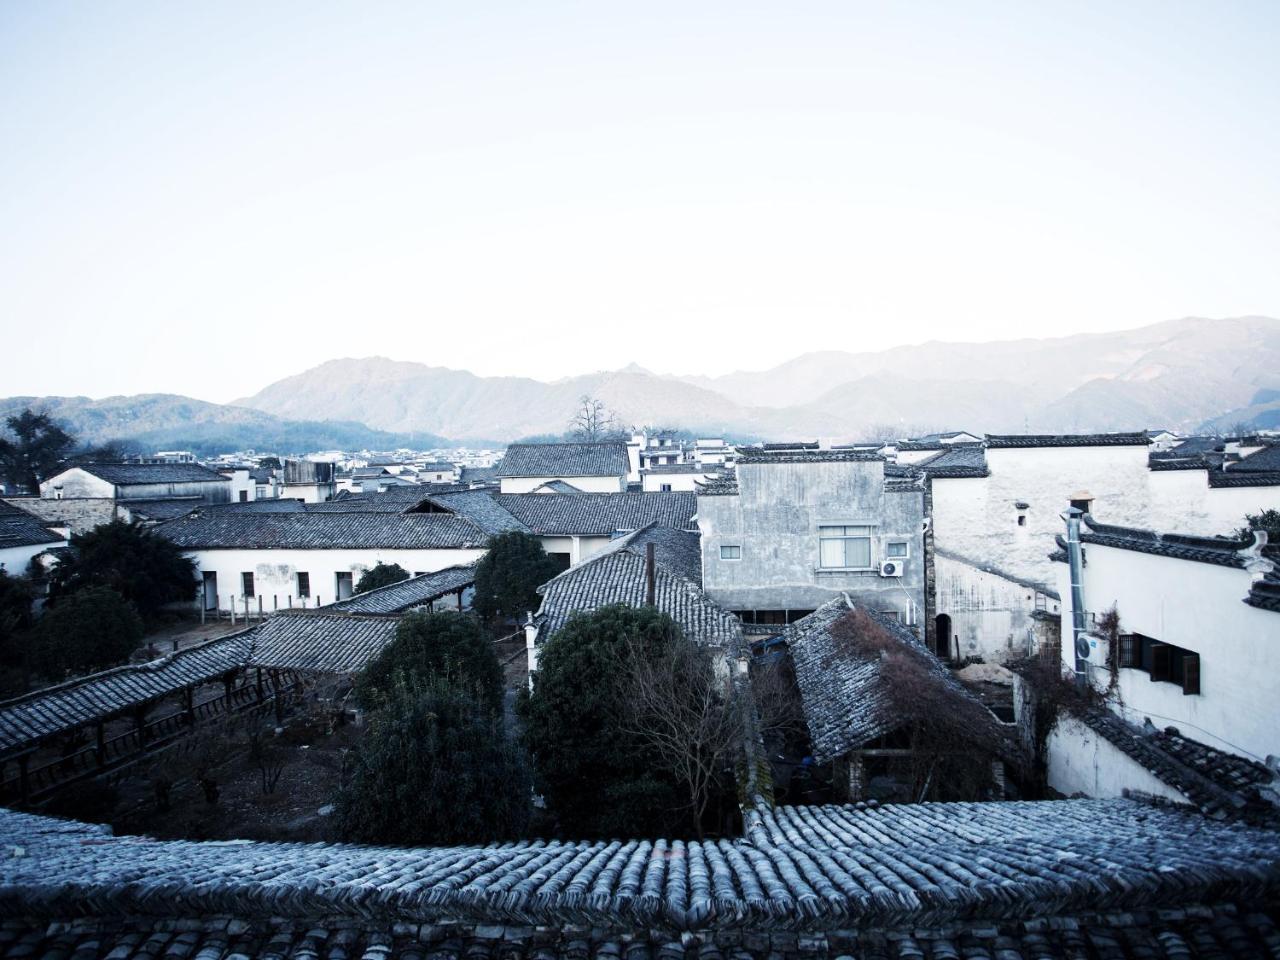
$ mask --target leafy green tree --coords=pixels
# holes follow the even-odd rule
[[[353,769],[339,796],[339,821],[343,837],[349,841],[403,846],[476,843],[520,837],[528,822],[532,787],[524,755],[505,733],[501,718],[464,690],[437,677],[420,686],[400,682],[392,688],[384,705],[372,715],[369,727],[356,749]]]
[[[409,579],[410,574],[398,564],[391,564],[379,563],[362,575],[355,588],[354,592],[358,594],[403,581]]]
[[[90,586],[109,587],[130,602],[145,620],[153,620],[163,607],[170,603],[192,600],[196,595],[195,565],[176,545],[148,528],[118,519],[71,538],[72,554],[54,568],[51,585],[52,604],[57,607],[64,596]]]
[[[0,663],[15,664],[21,660],[20,637],[33,625],[32,610],[33,594],[29,581],[23,578],[9,576],[4,570],[0,569]]]
[[[44,613],[34,634],[30,652],[32,667],[39,673],[54,679],[106,668],[126,660],[143,638],[143,623],[132,605],[114,590],[103,586],[90,586],[62,598],[58,604]]]
[[[561,572],[557,562],[546,554],[539,539],[531,534],[514,531],[491,537],[485,556],[477,563],[473,607],[487,623],[500,618],[518,621],[525,613],[537,610],[540,605],[537,588]]]
[[[1280,510],[1273,508],[1268,508],[1257,514],[1250,514],[1245,517],[1245,526],[1236,531],[1236,538],[1245,540],[1252,539],[1252,532],[1259,530],[1267,532],[1269,544],[1274,545],[1280,543]]]
[[[627,704],[634,655],[663,658],[680,635],[672,619],[651,607],[636,608],[619,604],[576,615],[542,647],[532,692],[519,701],[527,745],[533,760],[536,786],[563,827],[577,836],[634,836],[649,833],[692,832],[686,796],[658,749],[635,731]]]
[[[57,472],[60,465],[75,445],[75,439],[54,422],[48,414],[35,412],[28,408],[19,413],[6,418],[6,425],[13,438],[0,437],[0,470],[10,488],[23,488],[33,494],[38,493],[40,482]]]
[[[357,679],[356,688],[359,699],[367,708],[374,708],[387,702],[399,682],[409,686],[422,686],[435,679],[443,679],[472,691],[479,703],[495,713],[501,710],[503,698],[503,673],[492,645],[474,617],[453,611],[411,613],[400,620],[394,639],[365,668]]]

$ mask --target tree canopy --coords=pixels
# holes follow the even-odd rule
[[[0,568],[0,663],[12,664],[21,660],[18,639],[33,623],[32,611],[33,596],[30,582],[23,578],[11,576]]]
[[[503,696],[502,670],[490,642],[474,617],[453,611],[412,613],[401,619],[395,637],[362,672],[356,682],[357,696],[368,709],[386,704],[398,684],[423,686],[434,680],[446,680],[467,691],[472,691],[480,705],[494,712],[501,711]]]
[[[487,623],[501,618],[519,621],[525,613],[538,610],[540,603],[536,589],[561,571],[555,560],[546,554],[539,539],[535,535],[513,530],[490,538],[486,555],[477,563],[473,607]]]
[[[30,650],[31,666],[39,673],[51,678],[100,670],[126,660],[143,638],[143,623],[133,606],[114,590],[104,586],[90,586],[62,598],[57,605],[47,610],[39,621]]]
[[[75,445],[75,438],[65,431],[47,413],[38,413],[28,408],[17,414],[6,417],[6,424],[11,437],[0,436],[0,471],[11,488],[23,488],[33,494],[38,493],[40,482],[54,474]]]
[[[1265,531],[1268,535],[1268,542],[1273,545],[1280,543],[1280,510],[1273,508],[1268,508],[1256,514],[1250,514],[1245,516],[1245,526],[1236,531],[1236,536],[1240,539],[1251,539],[1253,531]]]
[[[403,567],[396,563],[388,564],[380,562],[363,574],[354,589],[354,593],[358,594],[403,581],[409,579],[410,575]]]
[[[63,597],[89,586],[108,587],[133,604],[139,614],[146,620],[152,620],[166,604],[192,600],[196,595],[195,564],[173,543],[141,525],[117,519],[71,538],[72,552],[53,571],[51,590],[54,607],[64,602]]]
[[[534,761],[535,785],[561,823],[578,836],[615,836],[693,832],[697,827],[690,821],[687,798],[658,748],[635,731],[628,705],[632,655],[663,658],[679,638],[679,629],[670,618],[651,607],[636,608],[619,604],[576,615],[542,647],[532,693],[521,700],[520,708],[525,727],[526,744]]]
[[[438,677],[421,684],[395,682],[356,749],[354,765],[339,797],[339,820],[344,839],[355,842],[406,845],[478,843],[518,838],[527,826],[530,809],[530,779],[523,753],[506,737],[501,718],[461,689]]]

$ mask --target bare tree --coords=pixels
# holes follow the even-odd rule
[[[568,426],[568,432],[574,439],[586,442],[602,440],[616,433],[616,417],[600,399],[584,394],[580,399]]]
[[[708,651],[685,637],[676,637],[661,653],[655,654],[650,647],[633,645],[627,657],[628,667],[622,692],[628,730],[651,746],[686,790],[689,809],[699,839],[703,839],[703,817],[722,780],[731,770],[743,732],[740,700],[733,695],[729,679],[718,675]]]

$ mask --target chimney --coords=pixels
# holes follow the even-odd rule
[[[1082,511],[1072,505],[1060,516],[1066,523],[1067,531],[1066,546],[1070,575],[1072,615],[1072,638],[1074,650],[1076,682],[1078,687],[1084,687],[1087,681],[1087,659],[1090,647],[1084,636],[1086,632],[1086,616],[1083,591],[1082,553],[1080,540]]]
[[[646,543],[645,555],[646,601],[647,605],[654,606],[656,593],[655,549],[653,542]]]

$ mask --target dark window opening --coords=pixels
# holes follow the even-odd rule
[[[248,502],[248,490],[240,490],[239,493],[239,502]]]
[[[1169,682],[1181,686],[1185,695],[1195,695],[1201,693],[1200,670],[1200,657],[1198,653],[1138,634],[1121,635],[1117,660],[1119,666],[1142,670],[1148,673],[1152,682]]]
[[[1020,514],[1017,518],[1017,525],[1020,527],[1025,527],[1026,523],[1026,516]]]
[[[1085,513],[1090,513],[1091,509],[1092,499],[1074,499],[1069,502],[1071,506]]]
[[[549,552],[548,556],[557,566],[558,571],[563,571],[568,569],[571,564],[571,553]]]
[[[243,597],[251,598],[255,596],[254,575],[252,572],[242,572],[241,576],[242,586],[241,592]]]
[[[309,572],[297,572],[297,594],[299,598],[309,598],[311,594],[310,587]]]

